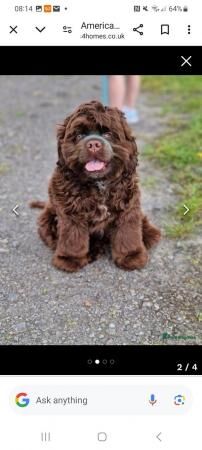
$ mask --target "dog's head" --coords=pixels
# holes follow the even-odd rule
[[[80,105],[73,114],[66,118],[63,124],[58,126],[57,136],[58,140],[58,164],[64,168],[68,169],[81,179],[85,180],[90,179],[116,178],[124,174],[127,175],[133,173],[137,164],[137,149],[134,138],[122,112],[116,108],[104,107],[99,101],[91,101],[91,102]]]

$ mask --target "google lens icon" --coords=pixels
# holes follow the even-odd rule
[[[28,399],[28,394],[26,393],[20,392],[22,393],[18,393],[15,398],[15,402],[17,406],[21,407],[25,407],[29,405],[30,401],[29,397]]]

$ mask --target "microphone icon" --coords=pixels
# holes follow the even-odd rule
[[[157,401],[154,394],[151,394],[150,396],[149,403],[153,406]]]

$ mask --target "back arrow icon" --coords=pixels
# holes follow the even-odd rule
[[[19,216],[19,212],[18,214],[17,209],[19,206],[20,205],[16,205],[13,209],[12,211],[13,211],[16,216]]]
[[[160,439],[160,435],[163,433],[160,432],[156,437],[161,443],[163,441]]]
[[[37,27],[35,27],[40,33],[46,28],[45,25],[44,27],[40,29]]]
[[[183,206],[186,210],[184,213],[185,216],[189,211],[189,208],[184,204]]]

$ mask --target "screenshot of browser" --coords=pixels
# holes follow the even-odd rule
[[[121,2],[64,0],[47,2],[6,0],[0,4],[0,331],[0,446],[3,450],[78,449],[147,449],[200,448],[200,425],[202,392],[201,367],[202,352],[201,223],[202,200],[201,185],[202,139],[202,40],[200,20],[202,5],[196,1]]]

